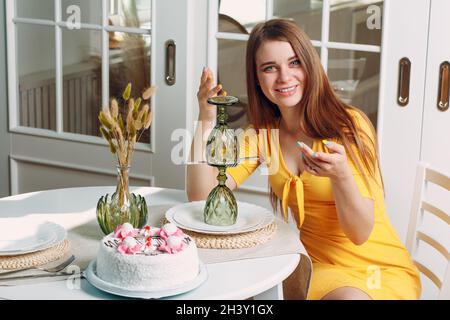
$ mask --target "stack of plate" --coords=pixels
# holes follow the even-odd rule
[[[253,204],[239,201],[237,202],[238,208],[238,215],[236,223],[230,226],[215,226],[205,223],[203,217],[203,213],[205,205],[205,201],[196,201],[178,205],[169,209],[166,213],[166,218],[169,222],[173,223],[182,229],[188,230],[200,233],[222,235],[237,234],[259,230],[271,224],[274,220],[274,214],[267,209]]]
[[[45,222],[31,223],[24,218],[7,218],[1,219],[0,228],[0,256],[14,256],[26,254],[44,250],[57,245],[66,238],[66,230],[61,226],[52,222]]]

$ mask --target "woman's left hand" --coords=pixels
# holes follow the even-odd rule
[[[308,146],[304,143],[298,142],[299,147],[300,147],[305,165],[306,171],[314,175],[328,177],[331,179],[341,179],[351,175],[351,170],[347,161],[346,151],[344,146],[335,142],[326,141],[325,145],[330,152],[331,153],[315,152]]]

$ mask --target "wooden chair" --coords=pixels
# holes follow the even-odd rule
[[[450,176],[431,168],[428,164],[420,162],[418,166],[416,176],[415,188],[407,236],[406,245],[418,270],[432,282],[438,289],[438,294],[437,299],[450,299],[450,256],[448,248],[448,242],[446,248],[445,240],[450,239],[450,218],[449,213],[430,203],[427,196],[431,183],[450,191]],[[420,259],[417,251],[420,241],[427,243],[426,249],[431,247],[446,259],[446,265],[443,277],[440,277],[429,268],[433,261],[425,262],[426,258]],[[438,222],[442,228],[430,228],[427,232],[421,227],[424,223],[424,218],[427,214],[431,214],[433,219]],[[450,192],[448,195],[446,202],[450,199]],[[442,258],[435,252],[434,254]],[[430,260],[428,255],[424,255]],[[440,230],[439,234],[436,230]]]

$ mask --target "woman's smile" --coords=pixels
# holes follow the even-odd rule
[[[275,89],[276,92],[280,95],[284,97],[289,97],[293,95],[297,92],[297,89],[298,85],[294,85],[292,86]]]

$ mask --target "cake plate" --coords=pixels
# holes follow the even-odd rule
[[[145,291],[147,290],[135,290],[127,289],[105,281],[98,277],[96,270],[96,261],[94,258],[84,272],[85,278],[95,287],[101,290],[112,294],[131,298],[152,299],[157,299],[181,294],[192,290],[198,287],[206,281],[208,277],[206,266],[200,262],[199,267],[199,273],[197,277],[190,281],[170,288]]]

